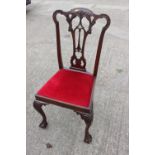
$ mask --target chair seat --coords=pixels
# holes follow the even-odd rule
[[[55,75],[49,79],[47,83],[37,92],[37,95],[49,98],[49,99],[59,101],[64,103],[67,104],[75,105],[76,106],[89,107],[94,80],[94,79],[93,75],[79,72],[77,71],[64,69],[60,69]]]

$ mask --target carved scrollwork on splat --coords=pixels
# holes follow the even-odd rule
[[[91,34],[91,30],[93,25],[95,24],[96,20],[94,17],[92,12],[88,10],[78,11],[78,8],[70,11],[66,17],[66,19],[69,25],[68,31],[71,32],[72,37],[73,41],[73,54],[71,58],[71,68],[78,69],[85,71],[86,69],[86,60],[84,56],[85,43],[87,38],[88,34]],[[75,26],[75,19],[78,19],[78,21]],[[84,20],[87,24],[86,27],[84,22]],[[83,37],[81,37],[81,33],[83,33]],[[78,36],[75,35],[79,34],[78,35]],[[75,39],[78,38],[78,40]]]

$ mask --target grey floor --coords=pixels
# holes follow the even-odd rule
[[[61,0],[32,0],[32,4],[27,7],[26,22],[27,28],[27,155],[128,155],[129,152],[128,147],[128,130],[129,126],[128,117],[128,38],[128,0],[91,0],[87,1],[79,0],[67,0],[69,1]],[[49,125],[47,129],[44,130],[37,127],[41,120],[40,115],[33,109],[32,104],[34,99],[34,95],[39,88],[58,70],[56,51],[55,28],[52,19],[52,12],[57,9],[69,10],[72,8],[81,6],[91,9],[96,13],[107,13],[111,18],[112,23],[105,36],[104,45],[99,68],[99,72],[96,85],[94,100],[94,121],[91,127],[90,131],[93,137],[93,141],[90,145],[83,143],[84,131],[85,124],[73,111],[61,108],[53,105],[44,108],[47,116]],[[88,59],[88,70],[92,70],[94,59],[95,43],[97,43],[97,39],[102,21],[99,21],[98,25],[94,28],[93,32],[96,32],[92,38],[88,40],[89,47],[87,46],[86,55]],[[65,65],[68,65],[69,59],[68,55],[70,54],[71,48],[70,44],[71,42],[69,33],[62,32],[63,50],[63,56]],[[63,20],[61,20],[62,29],[67,30]],[[46,146],[49,142],[53,147],[48,149]]]

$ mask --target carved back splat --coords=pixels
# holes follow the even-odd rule
[[[86,60],[84,56],[85,43],[87,38],[88,34],[91,34],[92,28],[94,24],[95,24],[97,19],[101,18],[105,18],[107,22],[105,26],[104,26],[100,35],[96,57],[95,61],[94,70],[94,76],[98,75],[97,74],[98,67],[100,54],[101,52],[104,34],[110,24],[110,19],[108,15],[104,14],[97,15],[92,12],[91,10],[83,8],[76,8],[67,12],[61,11],[63,10],[58,10],[54,12],[53,17],[54,21],[56,25],[57,46],[58,60],[59,64],[59,68],[63,68],[63,66],[61,54],[60,32],[59,27],[59,23],[56,17],[58,13],[59,14],[64,15],[69,25],[68,31],[71,32],[73,43],[73,54],[71,58],[71,66],[70,68],[79,70],[84,71],[86,71]],[[84,27],[83,19],[84,20],[85,18],[88,22],[88,28]],[[79,20],[77,25],[73,27],[73,23],[76,18],[80,19]],[[83,31],[83,38],[81,38],[81,34]],[[76,43],[76,38],[78,38],[78,40]],[[76,35],[76,31],[78,35],[77,37]],[[82,40],[82,45],[81,43]]]

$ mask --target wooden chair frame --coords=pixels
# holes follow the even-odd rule
[[[70,70],[76,70],[83,73],[84,74],[91,74],[86,71],[86,60],[84,56],[84,53],[85,43],[87,36],[92,33],[91,32],[93,26],[96,22],[96,20],[102,18],[106,19],[106,23],[102,29],[101,32],[99,39],[94,68],[93,75],[95,80],[97,75],[98,69],[100,56],[102,48],[103,40],[105,32],[108,28],[110,24],[110,19],[108,15],[104,14],[99,14],[101,15],[94,14],[91,10],[84,8],[76,8],[67,12],[60,10],[56,10],[53,14],[53,19],[55,23],[56,27],[56,31],[57,49],[57,55],[58,59],[59,69],[63,69],[64,68],[62,60],[61,51],[60,31],[59,22],[57,19],[57,15],[60,14],[65,16],[67,21],[69,25],[69,27],[68,31],[70,31],[72,36],[73,42],[73,55],[71,58],[71,65],[69,69]],[[84,120],[86,125],[85,132],[84,142],[89,143],[92,141],[92,137],[90,133],[89,134],[89,129],[92,123],[93,119],[93,93],[94,91],[92,91],[91,98],[91,100],[88,108],[80,106],[72,105],[61,101],[55,100],[37,95],[35,95],[35,100],[33,104],[34,108],[40,113],[43,119],[39,126],[42,128],[46,128],[48,123],[47,124],[47,119],[45,114],[43,110],[42,111],[42,106],[52,104],[70,109],[74,110],[76,113],[80,115],[83,120]],[[89,25],[87,29],[83,27],[82,20],[84,18],[85,18],[89,21]],[[77,17],[79,18],[79,23],[74,29],[72,23],[72,22],[76,16]],[[80,43],[80,37],[81,31],[83,31],[84,35],[82,45],[81,47]],[[75,35],[75,31],[79,32],[78,42],[76,46]],[[77,59],[76,52],[80,52],[81,53],[81,57]],[[94,90],[95,81],[93,85],[93,90]]]

